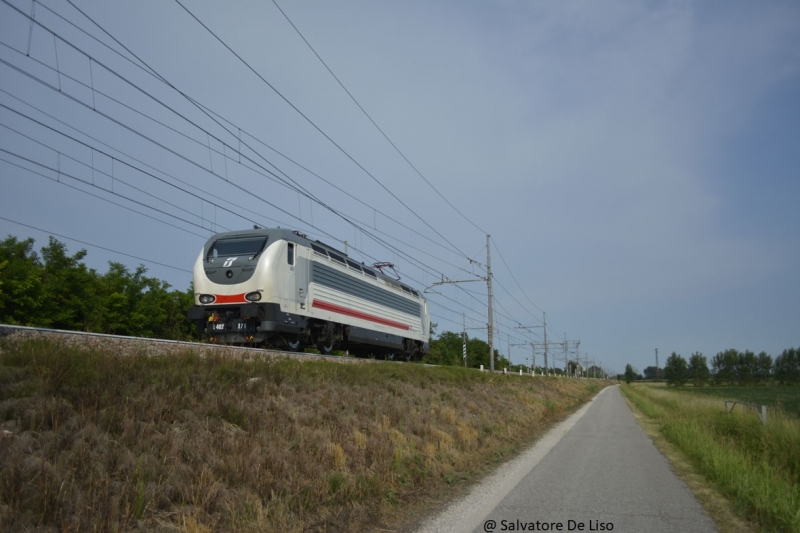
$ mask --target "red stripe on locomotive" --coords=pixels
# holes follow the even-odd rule
[[[361,312],[326,302],[314,299],[312,305],[313,307],[365,320],[405,330],[409,330],[411,328],[407,325],[390,320]]]

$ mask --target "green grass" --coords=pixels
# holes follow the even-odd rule
[[[669,389],[642,384],[623,386],[622,391],[644,414],[660,423],[662,434],[691,460],[697,469],[734,503],[735,508],[741,515],[758,523],[767,531],[781,531],[800,532],[800,421],[782,412],[772,414],[765,428],[752,412],[734,410],[729,414],[721,401],[700,395],[686,394],[684,390]]]
[[[681,389],[693,393],[718,397],[722,399],[731,399],[760,404],[780,409],[800,419],[800,385],[781,386],[776,384],[768,386],[717,386],[693,388],[689,387]]]
[[[494,375],[461,368],[437,368],[397,364],[360,364],[254,357],[247,360],[188,351],[168,356],[122,355],[49,342],[3,340],[0,344],[0,425],[13,435],[0,438],[0,531],[351,531],[389,529],[404,513],[445,497],[446,492],[498,461],[535,439],[553,422],[591,397],[599,385],[593,381]]]

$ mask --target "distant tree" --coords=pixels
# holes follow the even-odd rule
[[[447,331],[440,334],[438,339],[432,342],[429,352],[424,361],[430,364],[445,365],[463,365],[463,342],[461,334]]]
[[[600,367],[595,365],[591,365],[588,369],[587,372],[589,377],[600,378],[604,378],[605,374],[604,370]]]
[[[162,334],[163,338],[176,340],[187,339],[191,339],[196,331],[196,325],[187,320],[187,310],[194,305],[194,293],[193,284],[192,284],[184,291],[172,290],[165,296],[165,321],[163,325]]]
[[[3,260],[5,261],[0,261],[0,313],[1,315],[4,306],[3,299],[3,271],[8,265],[8,260]]]
[[[717,384],[733,384],[737,377],[737,369],[739,361],[739,352],[735,349],[729,349],[722,352],[717,353],[712,360],[712,368],[711,372],[714,379]]]
[[[771,372],[773,363],[773,359],[770,355],[763,351],[758,354],[758,359],[756,375],[756,379],[760,382],[767,382],[771,376]]]
[[[682,386],[688,378],[688,372],[686,360],[681,356],[675,352],[672,352],[665,365],[664,372],[667,382],[676,386]]]
[[[486,370],[490,368],[489,349],[487,342],[481,339],[470,338],[467,343],[469,366],[473,368],[479,368],[482,364]],[[507,366],[507,360],[499,353],[497,349],[494,349],[495,369],[501,369]]]
[[[695,386],[701,386],[709,379],[710,373],[707,363],[706,357],[699,352],[695,352],[690,358],[688,369],[688,373],[689,377]]]
[[[568,372],[570,376],[575,376],[578,372],[582,370],[580,366],[576,361],[572,360],[568,362]]]
[[[31,322],[38,312],[42,303],[42,293],[41,280],[43,267],[37,253],[33,249],[34,239],[28,239],[21,241],[10,235],[0,243],[0,263],[5,265],[2,270],[2,279],[3,285],[0,294],[0,322],[8,324],[31,325],[38,325]]]
[[[625,381],[629,384],[635,380],[637,376],[636,372],[630,364],[627,364],[625,370],[624,377]]]
[[[754,352],[747,350],[744,352],[740,352],[738,358],[737,370],[736,372],[738,381],[740,385],[751,385],[755,380],[758,370],[758,360]]]
[[[512,366],[509,360],[504,356],[506,355],[501,354],[495,349],[495,369],[498,370],[507,369],[511,370]]]
[[[800,381],[800,349],[791,348],[785,350],[775,359],[774,366],[774,374],[776,379],[782,384],[793,384]]]
[[[663,375],[663,370],[658,368],[654,366],[647,366],[643,371],[643,375],[644,379],[653,380],[657,379],[660,369],[660,374]]]
[[[67,246],[51,236],[47,245],[41,249],[43,268],[41,282],[43,299],[36,320],[41,325],[58,329],[75,330],[87,330],[86,323],[97,293],[97,275],[95,271],[88,269],[82,261],[87,254],[86,249],[81,249],[71,256],[67,253]]]

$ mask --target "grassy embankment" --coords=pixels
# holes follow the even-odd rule
[[[184,353],[171,357],[123,356],[40,341],[5,341],[0,344],[0,421],[11,436],[0,437],[0,530],[19,531],[41,528],[63,531],[356,531],[396,524],[471,479],[533,440],[551,423],[590,398],[604,384],[592,381],[495,375],[458,368],[437,368],[398,364],[341,364],[323,361],[270,360],[261,358],[248,360]]]
[[[687,456],[696,468],[732,501],[737,512],[761,525],[765,530],[800,532],[800,420],[783,412],[770,409],[768,426],[764,427],[753,411],[738,407],[728,414],[722,400],[686,393],[692,389],[672,389],[642,384],[632,386],[624,386],[620,389],[644,415],[658,422],[665,438]]]

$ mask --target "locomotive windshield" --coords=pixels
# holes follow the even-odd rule
[[[254,256],[258,254],[263,250],[268,238],[267,236],[259,236],[255,237],[245,237],[221,239],[214,242],[208,252],[207,259],[213,259],[218,257],[241,256]]]

